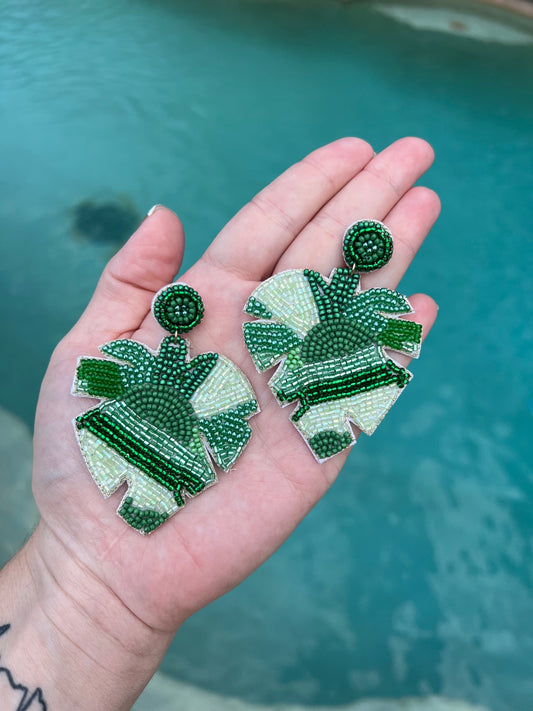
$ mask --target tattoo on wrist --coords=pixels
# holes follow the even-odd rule
[[[47,711],[47,706],[41,687],[31,690],[25,686],[16,682],[13,677],[12,672],[6,666],[0,666],[0,704],[2,709],[6,711]],[[10,628],[10,624],[0,625],[0,637],[6,633]],[[9,699],[10,706],[5,705],[6,699]]]

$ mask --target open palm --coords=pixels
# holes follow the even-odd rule
[[[262,413],[250,420],[253,434],[250,442],[232,472],[219,474],[219,483],[191,501],[151,536],[141,537],[114,514],[124,492],[123,487],[105,501],[87,471],[72,430],[72,419],[95,402],[71,397],[70,390],[78,356],[98,355],[98,346],[115,339],[131,337],[155,349],[165,334],[149,312],[154,293],[173,279],[181,266],[184,238],[180,221],[169,209],[156,209],[105,269],[93,298],[83,316],[54,352],[42,388],[36,420],[34,490],[46,539],[63,548],[72,560],[147,626],[172,633],[190,614],[238,584],[278,547],[334,481],[346,458],[342,453],[318,465],[291,422],[288,410],[281,410],[267,386],[268,375],[258,375],[245,348],[242,335],[243,305],[259,282],[282,269],[309,267],[327,275],[342,262],[341,241],[345,228],[355,220],[365,218],[384,220],[395,236],[395,251],[389,264],[377,273],[362,277],[362,288],[377,285],[395,288],[439,213],[439,200],[431,190],[413,185],[432,163],[432,149],[422,140],[411,138],[398,141],[376,156],[364,141],[344,138],[312,153],[264,189],[228,223],[200,260],[179,279],[200,292],[206,308],[203,322],[189,334],[192,355],[213,350],[230,358],[247,374],[256,393]],[[436,305],[428,296],[416,295],[410,298],[426,336],[436,316]]]

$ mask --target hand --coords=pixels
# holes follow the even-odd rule
[[[328,276],[333,267],[342,265],[341,241],[345,228],[358,218],[383,219],[395,238],[393,258],[385,268],[362,278],[363,289],[373,285],[395,288],[438,215],[440,201],[430,189],[411,186],[432,164],[433,150],[421,139],[400,139],[375,157],[369,144],[350,137],[318,149],[266,187],[228,223],[203,256],[180,280],[194,287],[204,299],[205,317],[189,336],[193,354],[213,350],[229,357],[247,374],[256,392],[262,413],[250,420],[253,437],[232,472],[219,474],[219,482],[191,501],[152,535],[142,538],[114,514],[124,492],[123,487],[106,501],[90,477],[73,434],[71,420],[95,402],[72,397],[70,391],[77,360],[79,355],[98,355],[97,345],[119,338],[133,338],[155,349],[165,334],[149,312],[153,294],[173,279],[181,264],[185,236],[178,218],[166,208],[157,208],[107,266],[83,316],[55,350],[42,387],[36,418],[34,492],[42,518],[27,557],[31,566],[59,586],[76,605],[96,619],[97,628],[130,646],[148,632],[157,662],[179,625],[191,614],[238,584],[275,551],[334,481],[346,458],[344,453],[318,465],[290,420],[289,410],[281,410],[266,384],[271,373],[257,375],[242,339],[243,305],[258,283],[279,270],[310,267]],[[420,294],[409,297],[426,336],[436,317],[437,307],[430,297]],[[60,610],[53,610],[54,625],[65,626]]]

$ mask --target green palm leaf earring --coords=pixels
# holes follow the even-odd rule
[[[185,504],[185,496],[192,497],[217,481],[212,459],[223,471],[230,469],[248,442],[251,432],[247,419],[259,411],[254,393],[246,377],[230,360],[216,353],[204,353],[190,360],[188,341],[178,335],[190,330],[201,321],[205,308],[198,293],[186,284],[176,283],[159,290],[152,303],[152,313],[161,326],[173,335],[164,338],[155,352],[139,342],[123,338],[100,346],[103,358],[79,358],[72,394],[100,398],[101,404],[75,418],[75,430],[82,454],[93,478],[104,496],[108,497],[125,481],[128,488],[117,513],[129,524],[143,534],[150,533]]]
[[[414,311],[406,297],[395,291],[384,288],[361,290],[359,274],[379,269],[391,259],[393,247],[392,237],[386,225],[374,220],[360,220],[349,227],[344,235],[343,254],[347,267],[333,270],[329,279],[310,269],[284,271],[266,280],[250,296],[244,311],[258,319],[243,324],[245,343],[259,372],[279,365],[268,384],[280,404],[299,403],[290,417],[319,462],[323,461],[354,444],[355,438],[350,421],[367,434],[373,433],[413,375],[388,356],[387,349],[418,358],[422,332],[421,325],[397,317]]]

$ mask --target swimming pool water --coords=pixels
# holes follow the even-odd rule
[[[51,349],[81,311],[112,248],[72,234],[72,210],[80,201],[117,199],[130,203],[142,214],[155,202],[163,202],[180,214],[187,233],[186,266],[196,260],[226,220],[261,187],[313,148],[343,135],[362,135],[378,150],[401,135],[417,134],[432,142],[438,159],[424,182],[441,194],[444,212],[402,286],[403,292],[426,291],[441,305],[438,323],[414,368],[414,382],[373,438],[361,438],[336,484],[282,549],[244,584],[191,619],[180,632],[164,660],[163,671],[203,689],[257,703],[343,704],[362,697],[442,694],[485,705],[494,711],[530,711],[533,697],[533,521],[531,329],[533,49],[530,24],[486,10],[490,31],[475,25],[475,6],[460,3],[461,18],[454,20],[454,6],[425,3],[425,9],[448,7],[449,23],[438,14],[413,23],[418,8],[401,3],[386,12],[370,4],[168,0],[65,3],[58,0],[7,0],[0,9],[0,82],[1,220],[0,311],[3,335],[0,374],[0,406],[30,426],[38,389]],[[9,471],[4,458],[0,475],[9,491]],[[2,518],[17,517],[8,501]]]

